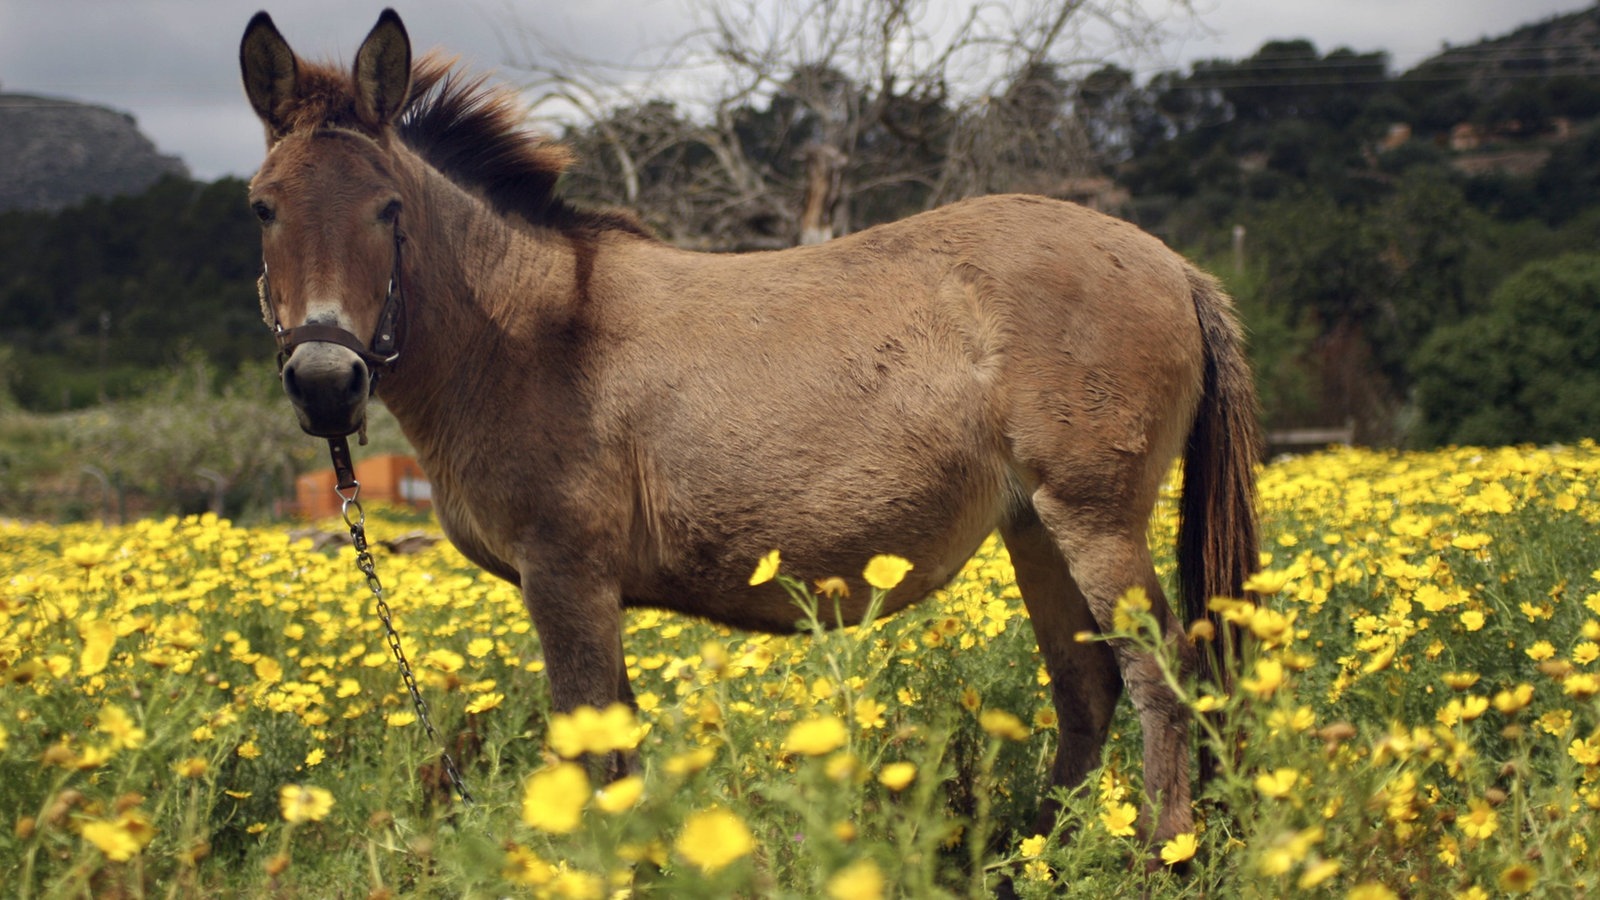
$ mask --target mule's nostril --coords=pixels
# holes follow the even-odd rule
[[[291,364],[285,366],[282,374],[282,378],[285,391],[292,398],[302,398],[303,395],[293,365]]]
[[[351,396],[358,396],[366,394],[368,373],[365,364],[358,360],[351,364],[346,389],[347,394]]]

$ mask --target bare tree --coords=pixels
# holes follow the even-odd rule
[[[1072,78],[1116,57],[1151,49],[1166,19],[1142,0],[1026,0],[1020,4],[963,0],[683,0],[690,26],[640,67],[610,64],[568,53],[538,28],[525,28],[511,65],[529,73],[536,113],[578,115],[568,134],[589,162],[575,177],[581,192],[597,200],[634,206],[671,240],[711,247],[783,246],[849,232],[854,218],[868,224],[971,195],[1010,190],[1050,192],[1057,183],[1097,172],[1086,133],[1074,114]],[[1190,18],[1189,0],[1168,0],[1169,11]]]

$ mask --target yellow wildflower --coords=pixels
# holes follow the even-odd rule
[[[1299,780],[1300,774],[1296,769],[1288,768],[1279,768],[1270,773],[1264,772],[1258,775],[1254,782],[1256,789],[1265,797],[1276,799],[1287,797]]]
[[[1474,798],[1469,801],[1469,812],[1458,819],[1458,823],[1463,833],[1469,838],[1484,839],[1492,835],[1496,830],[1498,825],[1496,812],[1485,799]]]
[[[1026,741],[1031,735],[1031,731],[1014,715],[1006,711],[992,708],[984,710],[980,715],[979,722],[984,731],[993,736],[1014,741]]]
[[[877,589],[887,591],[899,585],[909,571],[913,569],[913,564],[903,558],[892,555],[878,555],[869,560],[863,572],[863,576],[869,585]]]
[[[1503,714],[1510,715],[1528,706],[1532,701],[1534,690],[1532,684],[1522,683],[1514,688],[1497,692],[1491,702],[1495,709]]]
[[[715,759],[716,751],[714,747],[704,746],[669,757],[663,765],[663,769],[669,774],[680,776],[691,774],[703,770]]]
[[[1600,677],[1592,673],[1578,673],[1567,676],[1562,683],[1564,693],[1575,698],[1582,699],[1591,697],[1600,692]]]
[[[282,665],[275,659],[263,656],[256,659],[252,667],[258,681],[268,684],[273,684],[283,680],[284,672]]]
[[[327,816],[334,804],[332,793],[322,787],[297,785],[283,785],[280,791],[280,809],[283,819],[292,824],[320,821]]]
[[[643,794],[644,782],[639,776],[630,775],[608,784],[597,792],[595,799],[596,806],[604,812],[615,814],[631,809]]]
[[[1531,893],[1538,880],[1537,872],[1528,864],[1519,862],[1508,867],[1501,872],[1497,880],[1498,886],[1504,891],[1511,893]]]
[[[977,712],[982,702],[981,695],[973,688],[967,685],[963,690],[960,696],[960,701],[961,706],[971,712]]]
[[[885,879],[875,862],[870,859],[860,859],[841,869],[829,878],[826,885],[826,894],[829,900],[881,900],[885,891]]]
[[[814,581],[815,592],[820,596],[835,600],[848,598],[850,594],[848,583],[842,578],[838,576],[830,576]]]
[[[1148,613],[1151,608],[1151,600],[1143,587],[1134,585],[1117,598],[1113,613],[1113,630],[1122,633],[1130,633],[1137,630],[1140,620],[1139,615]]]
[[[835,754],[828,759],[824,767],[825,774],[831,779],[838,781],[843,781],[849,779],[859,771],[859,759],[847,751]]]
[[[208,761],[199,757],[189,757],[174,764],[173,769],[180,777],[191,779],[197,779],[203,776],[208,769]]]
[[[89,676],[97,674],[104,670],[108,663],[117,638],[115,627],[108,622],[94,621],[80,626],[80,633],[84,643],[79,662],[80,675]]]
[[[819,717],[802,721],[791,727],[783,743],[783,749],[788,752],[812,756],[819,756],[827,754],[845,745],[848,739],[848,731],[844,723],[836,717]]]
[[[1600,766],[1600,733],[1587,739],[1574,739],[1569,746],[1568,753],[1575,761],[1584,766]]]
[[[771,581],[776,575],[779,569],[781,558],[778,550],[773,549],[760,558],[757,565],[749,579],[749,585],[756,586]]]
[[[642,734],[631,708],[621,703],[613,703],[603,711],[587,706],[578,707],[569,714],[557,712],[550,717],[549,736],[552,749],[560,756],[571,759],[586,753],[600,754],[618,750],[631,750],[637,746]]]
[[[1197,849],[1197,843],[1195,835],[1186,831],[1175,836],[1164,844],[1160,851],[1160,859],[1167,865],[1175,865],[1190,859],[1194,856]]]
[[[746,825],[737,815],[721,807],[713,807],[692,814],[686,819],[682,830],[674,845],[679,854],[706,873],[714,873],[755,850],[755,842]]]
[[[1547,711],[1536,720],[1539,728],[1549,734],[1555,736],[1563,735],[1571,725],[1573,716],[1571,710],[1563,709],[1552,709]]]
[[[1282,570],[1262,569],[1251,575],[1242,586],[1245,591],[1261,595],[1268,595],[1275,594],[1283,590],[1291,580],[1292,576],[1288,570]]]
[[[1447,834],[1439,837],[1437,856],[1440,861],[1451,867],[1457,865],[1460,860],[1460,844],[1454,836]]]
[[[1290,710],[1276,709],[1268,715],[1267,724],[1275,731],[1303,732],[1309,730],[1316,724],[1315,715],[1312,709],[1307,706],[1300,706]],[[1195,703],[1195,708],[1200,711],[1200,703]]]
[[[494,709],[500,706],[506,698],[504,693],[494,692],[479,695],[463,707],[466,714],[480,714]]]
[[[1125,802],[1114,802],[1105,806],[1101,811],[1100,818],[1107,831],[1114,836],[1131,836],[1135,834],[1134,825],[1137,819],[1138,813],[1137,809],[1133,804]]]
[[[128,861],[142,849],[134,834],[120,822],[115,820],[95,820],[84,825],[81,834],[110,860],[120,862]]]
[[[876,729],[885,727],[885,715],[887,708],[872,697],[862,697],[855,702],[853,710],[856,723],[864,729]]]
[[[1341,863],[1336,860],[1322,859],[1307,866],[1303,871],[1297,883],[1297,887],[1301,890],[1310,890],[1337,874],[1341,868]]]
[[[590,795],[590,785],[584,770],[575,763],[564,762],[534,773],[528,778],[525,786],[522,809],[522,821],[530,827],[555,834],[565,834],[576,830],[580,825],[582,810]]]
[[[514,844],[507,851],[505,861],[502,868],[502,875],[508,880],[517,884],[536,887],[549,884],[555,877],[557,870],[538,856],[532,849]]]
[[[1252,677],[1241,680],[1239,687],[1264,699],[1272,696],[1284,682],[1284,668],[1281,662],[1272,658],[1263,658],[1256,661]]]
[[[914,763],[901,761],[888,764],[884,766],[878,777],[878,781],[893,791],[899,791],[905,789],[915,778],[918,769]]]
[[[111,737],[113,747],[117,749],[136,749],[142,745],[146,737],[145,730],[137,726],[132,717],[122,708],[115,706],[105,706],[99,710],[97,730],[107,734]]]

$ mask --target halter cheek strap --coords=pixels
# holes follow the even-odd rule
[[[272,328],[279,347],[278,361],[280,373],[289,357],[300,344],[319,342],[332,343],[345,347],[358,355],[369,367],[373,388],[382,374],[393,369],[399,357],[399,324],[403,313],[404,297],[401,252],[404,240],[396,221],[394,231],[394,263],[385,299],[371,342],[364,343],[356,334],[338,326],[316,323],[286,329],[282,326],[271,292],[268,269],[264,261],[262,274],[258,280],[258,291],[267,324]]]

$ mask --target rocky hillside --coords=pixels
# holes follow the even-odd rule
[[[1463,79],[1477,93],[1493,95],[1508,90],[1517,83],[1535,78],[1552,79],[1592,79],[1600,74],[1600,1],[1588,8],[1522,26],[1503,36],[1485,39],[1471,45],[1448,48],[1420,64],[1404,78]]]
[[[92,196],[112,196],[140,192],[166,174],[187,176],[187,169],[179,158],[160,154],[130,115],[107,108],[57,98],[0,93],[0,173],[0,212],[21,209],[58,210]]]

